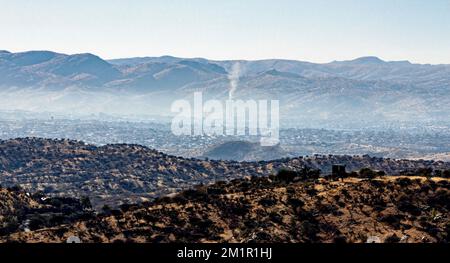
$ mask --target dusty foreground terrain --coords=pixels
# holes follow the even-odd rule
[[[399,177],[386,176],[369,180],[363,179],[356,175],[338,181],[327,178],[313,179],[314,175],[297,173],[266,177],[237,179],[227,183],[218,183],[208,186],[198,186],[194,189],[138,205],[125,205],[114,211],[106,206],[100,214],[94,213],[85,202],[73,200],[61,200],[44,203],[42,196],[36,201],[19,191],[2,190],[2,214],[16,215],[19,219],[35,211],[53,211],[52,216],[46,218],[45,223],[33,222],[27,222],[30,229],[3,229],[0,242],[65,242],[71,236],[77,236],[84,242],[369,242],[450,242],[450,184],[447,178],[428,178],[419,176]],[[61,214],[63,208],[68,210]]]

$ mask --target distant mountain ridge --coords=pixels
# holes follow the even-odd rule
[[[179,58],[170,56],[130,58],[109,60],[104,60],[92,53],[69,55],[46,51],[34,51],[15,53],[3,51],[0,54],[0,93],[4,99],[0,102],[6,109],[58,111],[63,110],[74,112],[89,110],[109,113],[136,112],[168,113],[172,102],[176,99],[189,97],[196,91],[202,91],[205,98],[227,99],[230,87],[230,75],[237,64],[239,72],[234,72],[239,78],[235,95],[236,99],[279,99],[283,108],[281,110],[283,115],[309,118],[347,120],[349,115],[357,119],[404,120],[445,120],[450,112],[450,65],[438,65],[414,64],[407,61],[384,61],[376,57],[363,57],[348,61],[337,61],[321,64],[291,60],[271,59],[254,61],[236,60],[218,61],[199,58]],[[131,106],[122,106],[127,102]]]
[[[121,85],[126,87],[128,83],[146,76],[186,67],[191,73],[179,76],[176,70],[174,74],[174,78],[178,76],[187,79],[187,84],[203,78],[197,77],[203,74],[204,79],[208,79],[226,76],[233,64],[239,63],[242,69],[242,76],[251,76],[261,74],[271,74],[276,73],[292,77],[300,76],[307,77],[342,77],[357,80],[391,80],[401,83],[406,76],[411,77],[411,83],[416,79],[428,78],[430,82],[437,81],[438,77],[450,84],[450,65],[435,65],[413,64],[407,61],[396,61],[388,62],[373,56],[363,57],[348,61],[336,61],[329,63],[321,64],[291,60],[279,60],[275,59],[251,61],[239,60],[213,61],[201,58],[179,58],[170,56],[129,58],[105,60],[91,53],[69,55],[48,51],[33,51],[14,53],[3,50],[0,53],[0,74],[3,78],[0,82],[0,86],[39,86],[65,84],[64,80],[69,80],[68,84],[77,85],[95,84],[101,86],[106,85],[110,86]],[[33,77],[26,81],[20,80],[25,74]],[[95,78],[97,82],[86,82],[86,77]],[[160,70],[155,70],[158,65]],[[83,79],[80,75],[86,75]],[[193,74],[198,78],[192,78]],[[177,89],[181,86],[173,86]],[[49,81],[52,77],[53,81]]]

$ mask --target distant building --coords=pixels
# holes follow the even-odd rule
[[[332,177],[335,178],[344,178],[346,175],[346,166],[341,164],[334,164],[336,165],[332,165]]]

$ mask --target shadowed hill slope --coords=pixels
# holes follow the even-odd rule
[[[391,175],[396,175],[406,170],[429,169],[431,173],[450,169],[450,164],[445,162],[400,160],[376,158],[365,156],[320,156],[289,158],[271,161],[245,162],[188,159],[169,155],[138,145],[109,145],[98,147],[80,142],[67,140],[56,140],[33,138],[26,138],[4,141],[0,141],[0,184],[6,187],[19,186],[30,192],[42,191],[46,194],[56,197],[77,197],[88,196],[96,208],[100,208],[104,204],[115,206],[125,202],[132,203],[150,200],[157,197],[187,189],[199,184],[209,184],[219,181],[224,181],[247,176],[267,176],[275,173],[282,169],[298,170],[307,167],[322,170],[323,174],[329,173],[333,164],[339,163],[347,165],[347,171],[356,171],[366,167],[386,172]]]

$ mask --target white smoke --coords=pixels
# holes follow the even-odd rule
[[[232,100],[234,96],[234,94],[237,89],[239,82],[241,68],[240,67],[240,63],[238,62],[236,62],[232,67],[230,72],[229,73],[228,78],[230,82],[229,97],[230,100]]]

